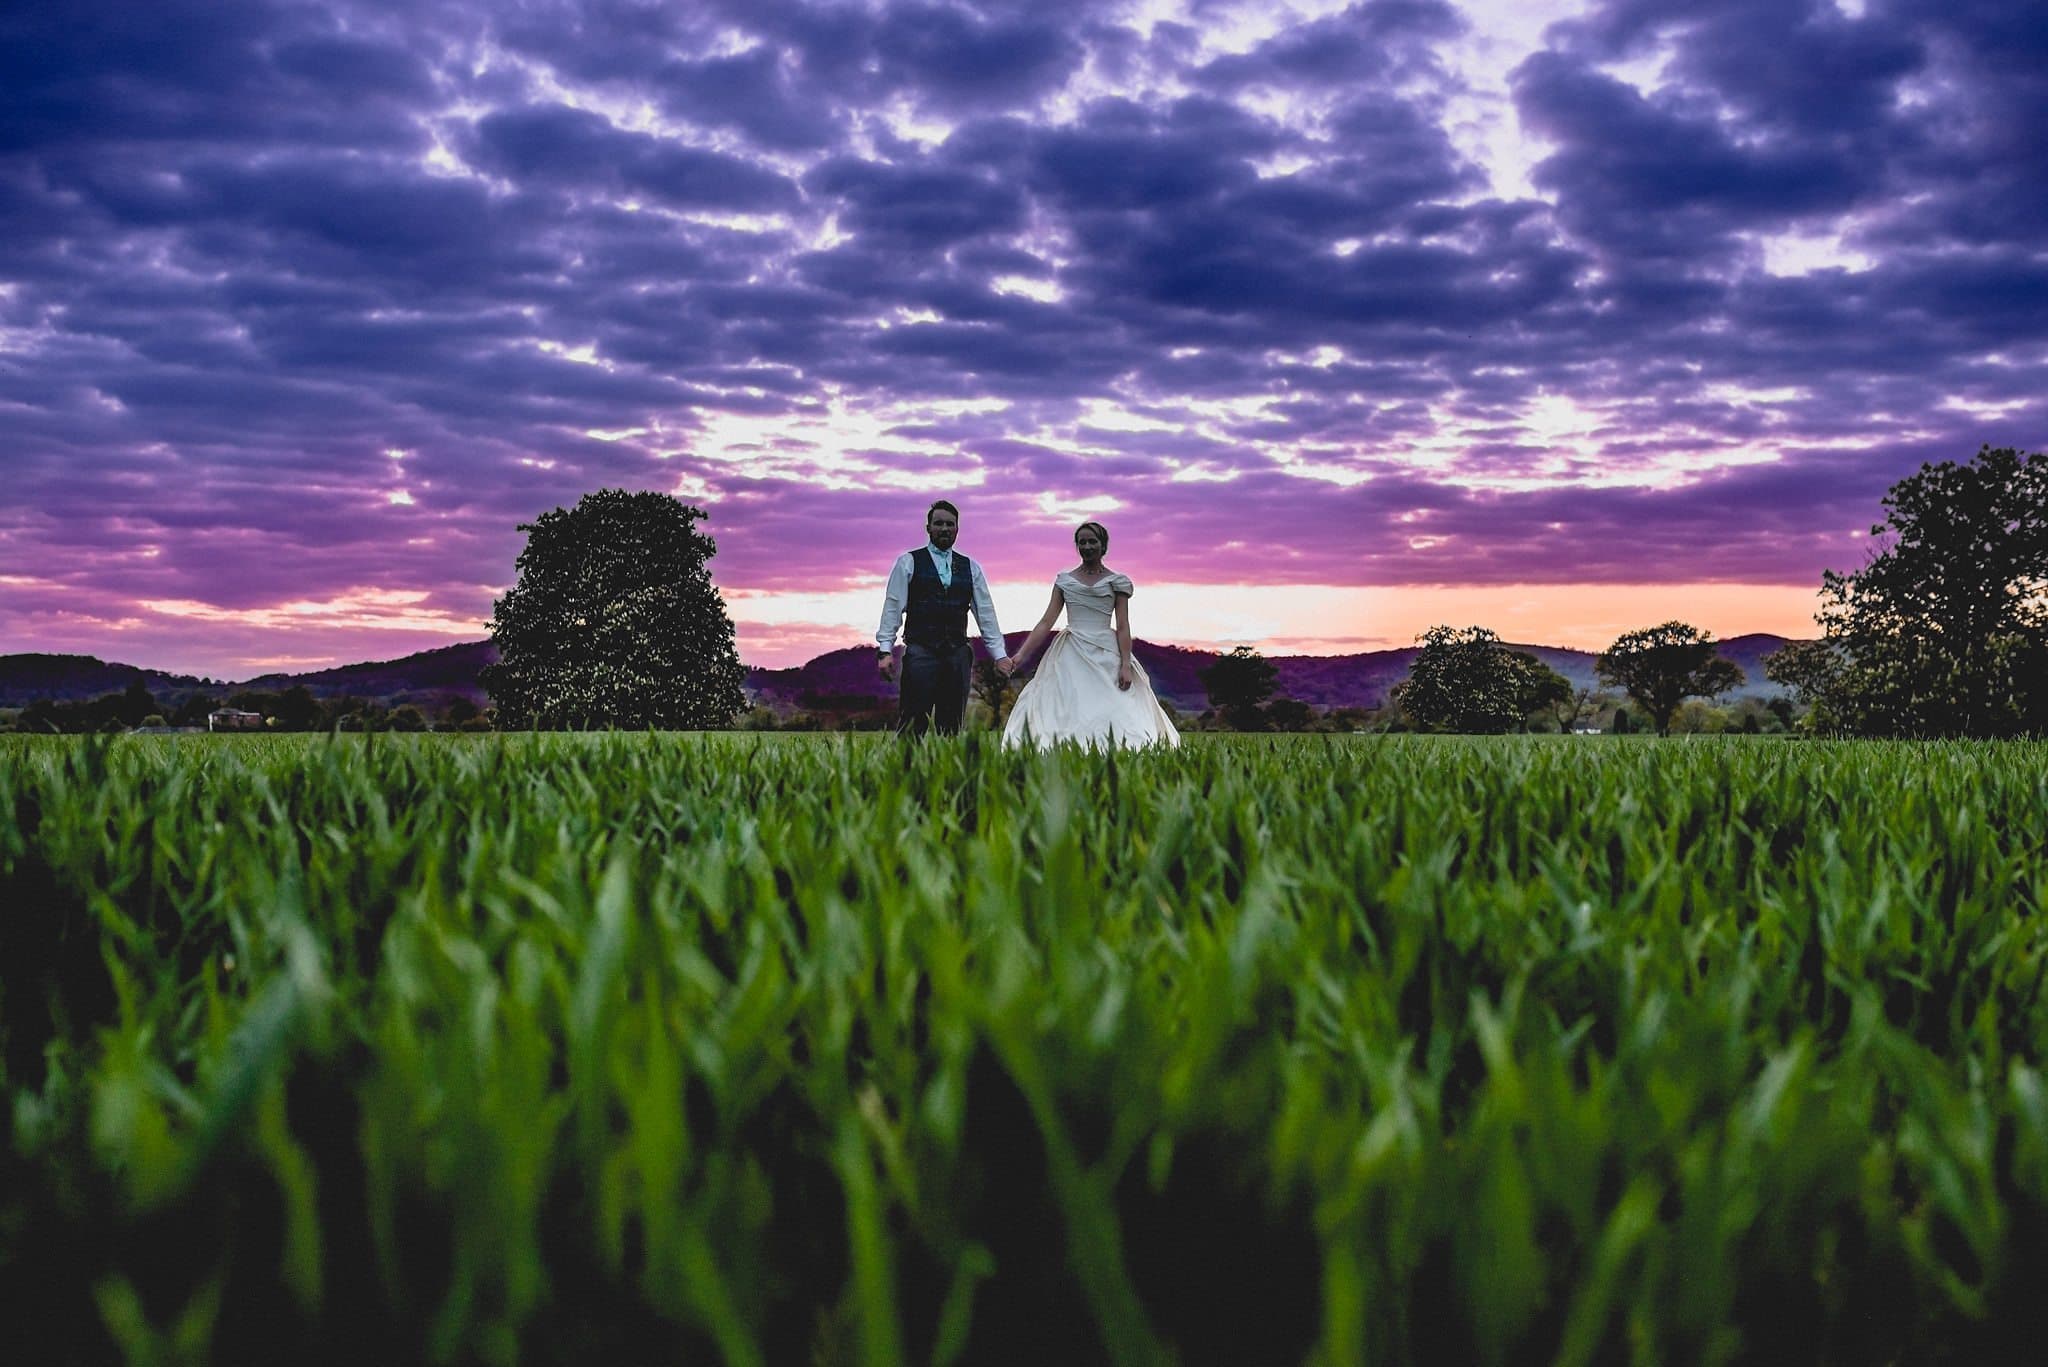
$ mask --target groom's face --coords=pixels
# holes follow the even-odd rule
[[[957,536],[958,520],[956,515],[943,509],[934,509],[929,512],[927,518],[927,531],[931,544],[939,550],[950,550]]]

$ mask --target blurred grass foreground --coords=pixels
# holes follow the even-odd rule
[[[68,1362],[931,1363],[1971,1362],[2048,1337],[2048,1001],[2048,745],[1539,738],[1200,738],[1176,753],[1013,755],[973,736],[905,748],[885,737],[585,736],[0,739],[0,998],[6,1125],[0,1149],[0,1313]]]

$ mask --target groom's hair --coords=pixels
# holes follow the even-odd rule
[[[957,521],[959,515],[958,510],[951,502],[944,500],[937,500],[927,508],[927,522],[932,512],[943,510],[953,515]]]
[[[1090,520],[1081,524],[1075,529],[1074,536],[1076,540],[1082,531],[1093,529],[1097,534],[1102,544],[1103,551],[1106,553],[1111,538],[1105,526],[1099,522]]]

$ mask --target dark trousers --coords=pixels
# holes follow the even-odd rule
[[[969,643],[963,640],[948,646],[907,645],[901,663],[898,734],[917,737],[932,729],[944,735],[959,732],[969,692],[973,654]]]

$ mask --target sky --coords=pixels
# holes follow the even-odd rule
[[[482,637],[533,518],[603,486],[668,491],[703,509],[743,661],[777,667],[871,638],[893,556],[921,541],[925,505],[952,499],[1009,631],[1031,627],[1085,517],[1107,524],[1139,637],[1197,647],[1331,654],[1404,646],[1434,622],[1489,626],[1510,640],[1598,649],[1623,631],[1677,617],[1717,633],[1810,634],[1820,572],[1863,564],[1885,489],[1924,462],[2048,444],[2048,7],[2014,0],[1377,0],[1358,4],[1148,0],[151,0],[20,0],[0,7],[0,652],[59,651],[224,678],[374,659]]]

